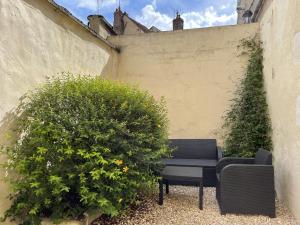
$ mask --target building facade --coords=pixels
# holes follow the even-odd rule
[[[263,6],[266,2],[266,0],[238,0],[237,5],[237,11],[238,17],[237,22],[238,24],[242,24],[254,22],[257,22],[259,18],[261,15]]]
[[[89,20],[88,26],[98,34],[106,39],[110,36],[119,35],[130,35],[146,33],[161,32],[161,30],[154,26],[148,28],[134,19],[129,16],[128,13],[122,11],[119,6],[114,13],[114,20],[112,26],[103,16],[99,15],[92,15],[88,16],[88,22]],[[173,21],[173,30],[184,30],[184,21],[178,12],[176,17]]]

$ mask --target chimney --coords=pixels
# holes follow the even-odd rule
[[[174,32],[176,30],[183,30],[184,26],[184,20],[181,18],[179,13],[177,11],[177,15],[176,17],[173,21],[173,28]]]
[[[114,19],[113,30],[117,33],[115,34],[119,35],[123,34],[124,30],[123,15],[123,14],[120,7],[118,7],[114,13]]]
[[[88,26],[99,35],[100,35],[101,24],[103,19],[103,16],[99,15],[89,15],[87,18],[89,22],[88,21]]]

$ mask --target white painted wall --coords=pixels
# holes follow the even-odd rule
[[[263,42],[264,52],[264,71],[266,83],[266,88],[273,128],[274,154],[274,159],[276,183],[276,190],[279,198],[288,205],[300,223],[300,37],[300,0],[287,0],[283,1],[277,0],[265,0],[264,7],[262,13],[259,19],[260,21],[261,38]]]

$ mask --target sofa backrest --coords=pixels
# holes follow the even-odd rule
[[[217,141],[214,139],[171,139],[169,140],[170,144],[169,144],[172,149],[175,149],[172,155],[174,158],[191,159],[216,159],[217,157]]]
[[[272,165],[272,156],[271,152],[267,151],[263,149],[259,149],[256,154],[255,157],[254,163],[256,164],[265,165]]]

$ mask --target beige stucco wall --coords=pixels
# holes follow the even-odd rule
[[[158,99],[162,96],[166,98],[170,123],[170,137],[177,138],[212,138],[217,137],[215,133],[222,124],[222,116],[227,108],[236,84],[243,73],[246,65],[247,57],[240,56],[240,50],[236,49],[240,43],[241,39],[254,36],[258,30],[258,24],[253,24],[249,25],[243,25],[190,30],[133,35],[127,35],[115,37],[109,37],[109,41],[121,47],[121,52],[119,60],[119,71],[118,75],[115,79],[138,85],[147,90]]]
[[[0,78],[0,119],[17,103],[18,99],[23,93],[37,84],[45,81],[45,76],[51,76],[63,71],[93,75],[100,74],[108,75],[114,73],[116,68],[114,59],[115,51],[67,16],[56,10],[45,0],[38,1],[34,0],[8,0],[4,1],[0,1],[0,70],[1,77]]]
[[[260,27],[264,50],[264,59],[266,87],[273,128],[274,154],[274,160],[276,180],[276,188],[279,198],[286,203],[300,222],[300,125],[300,37],[300,0],[287,0],[283,1],[273,0],[266,0],[264,9],[260,19]]]
[[[0,109],[0,145],[5,144],[8,140],[6,132],[7,128],[10,124],[10,117],[8,112],[18,104],[18,100],[24,93],[42,83],[46,80],[46,76],[51,76],[64,71],[72,72],[76,74],[84,74],[109,76],[117,71],[117,52],[103,41],[96,37],[81,25],[54,7],[46,0],[1,0],[0,3]],[[9,204],[6,198],[9,192],[7,187],[3,182],[4,172],[1,168],[0,173],[0,216]],[[5,160],[3,155],[0,155],[0,164]]]

